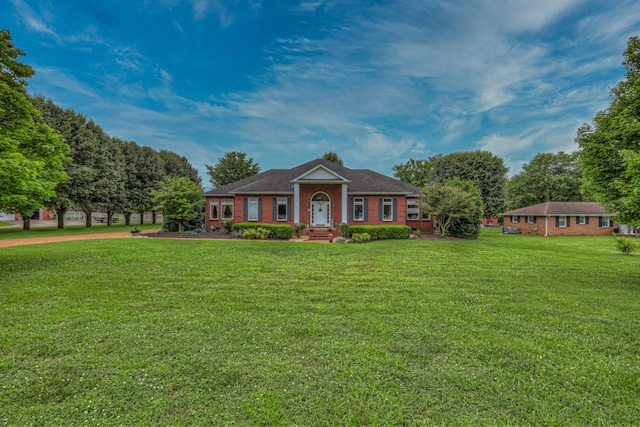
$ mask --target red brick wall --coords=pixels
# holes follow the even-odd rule
[[[615,227],[618,227],[618,223],[614,221],[612,227],[600,227],[599,216],[594,216],[589,217],[589,224],[577,224],[577,216],[569,216],[569,227],[556,227],[556,216],[549,217],[547,223],[547,218],[542,216],[536,216],[536,224],[530,224],[526,222],[527,216],[520,216],[519,222],[515,223],[511,221],[511,216],[505,216],[503,223],[505,227],[516,227],[520,228],[522,234],[531,234],[545,236],[545,227],[548,226],[547,233],[548,236],[568,236],[591,235],[609,235],[613,233]],[[535,230],[537,226],[537,233]]]

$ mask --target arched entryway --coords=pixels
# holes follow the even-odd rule
[[[312,196],[311,201],[311,226],[319,227],[320,226],[330,226],[331,222],[331,201],[329,197],[326,193],[322,192],[317,192]]]

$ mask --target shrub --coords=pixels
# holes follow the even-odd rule
[[[302,232],[307,227],[306,224],[296,223],[293,227],[294,232],[295,231],[297,239],[298,238],[300,237]]]
[[[234,223],[233,220],[226,220],[221,223],[225,233],[228,234],[229,234],[233,231],[233,227]]]
[[[341,236],[337,237],[334,240],[335,243],[346,243],[347,239],[345,237]]]
[[[366,233],[370,236],[371,240],[402,239],[409,239],[411,235],[411,228],[408,226],[392,225],[368,226],[364,225],[362,226],[351,226],[349,230],[350,231],[352,238],[355,233],[361,234]]]
[[[353,233],[352,235],[352,239],[354,243],[363,243],[371,240],[371,236],[367,233]]]
[[[616,238],[616,246],[622,253],[626,255],[630,255],[636,248],[638,246],[637,243],[630,238],[628,237],[623,237],[621,238]]]
[[[269,230],[265,228],[258,227],[260,228],[245,228],[243,231],[243,237],[246,239],[258,239],[263,240],[269,238],[270,234],[270,230]]]
[[[239,231],[243,236],[244,230],[249,229],[254,229],[261,228],[265,229],[269,231],[269,237],[277,239],[290,239],[292,236],[292,226],[289,224],[276,224],[254,223],[234,223],[233,226],[233,231]]]
[[[341,235],[346,238],[349,238],[350,236],[350,227],[347,223],[343,223],[339,225],[339,227],[341,231]]]

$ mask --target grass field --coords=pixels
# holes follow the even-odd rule
[[[0,228],[0,240],[11,239],[56,236],[65,235],[93,234],[129,231],[135,226],[142,231],[162,228],[162,224],[146,224],[141,226],[137,222],[130,225],[118,224],[112,224],[110,227],[105,224],[94,224],[88,228],[83,225],[68,225],[62,230],[57,229],[57,225],[42,227],[34,227],[28,231],[24,231],[20,228]]]
[[[640,254],[620,255],[611,237],[574,237],[548,238],[499,234],[496,230],[484,230],[478,241],[393,241],[351,245],[273,242],[136,239],[79,241],[0,249],[0,424],[11,425],[177,425],[636,425],[640,419]]]

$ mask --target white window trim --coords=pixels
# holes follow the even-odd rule
[[[233,199],[223,199],[221,202],[221,210],[220,214],[221,220],[234,220],[235,211],[234,207],[234,203]],[[231,217],[224,217],[225,206],[230,206],[231,208]]]
[[[576,219],[576,223],[579,225],[586,225],[586,216],[578,216]]]
[[[383,213],[382,217],[383,221],[393,221],[393,199],[391,198],[383,198],[382,208],[383,212]],[[389,206],[389,217],[385,217],[385,208]]]
[[[416,221],[420,220],[420,216],[421,216],[419,204],[417,200],[413,199],[407,199],[407,220],[412,221]],[[413,212],[411,212],[413,214],[417,217],[413,218],[410,218],[410,210],[411,209],[416,210]]]
[[[220,216],[219,201],[219,199],[214,199],[210,200],[210,219],[213,220],[218,220]],[[214,206],[216,209],[217,214],[214,218],[213,211],[214,213]]]
[[[567,226],[567,216],[558,216],[558,227],[561,228],[566,228]]]
[[[534,224],[536,223],[534,215],[527,215],[526,218],[526,223],[529,224]]]
[[[289,217],[288,206],[288,199],[286,198],[277,198],[276,205],[277,203],[276,210],[276,215],[277,221],[287,221],[288,215]],[[281,219],[280,216],[280,206],[284,206],[285,212],[285,217]]]
[[[364,202],[364,198],[354,198],[353,201],[353,215],[354,221],[364,221],[364,209],[365,205]],[[360,205],[362,209],[361,208],[362,216],[360,217],[356,216],[356,208],[359,204]]]
[[[259,219],[259,199],[257,198],[248,198],[247,203],[248,203],[247,208],[247,220],[250,221],[258,221]],[[252,217],[252,213],[255,215],[255,217]],[[253,212],[252,212],[252,208],[253,208]]]

